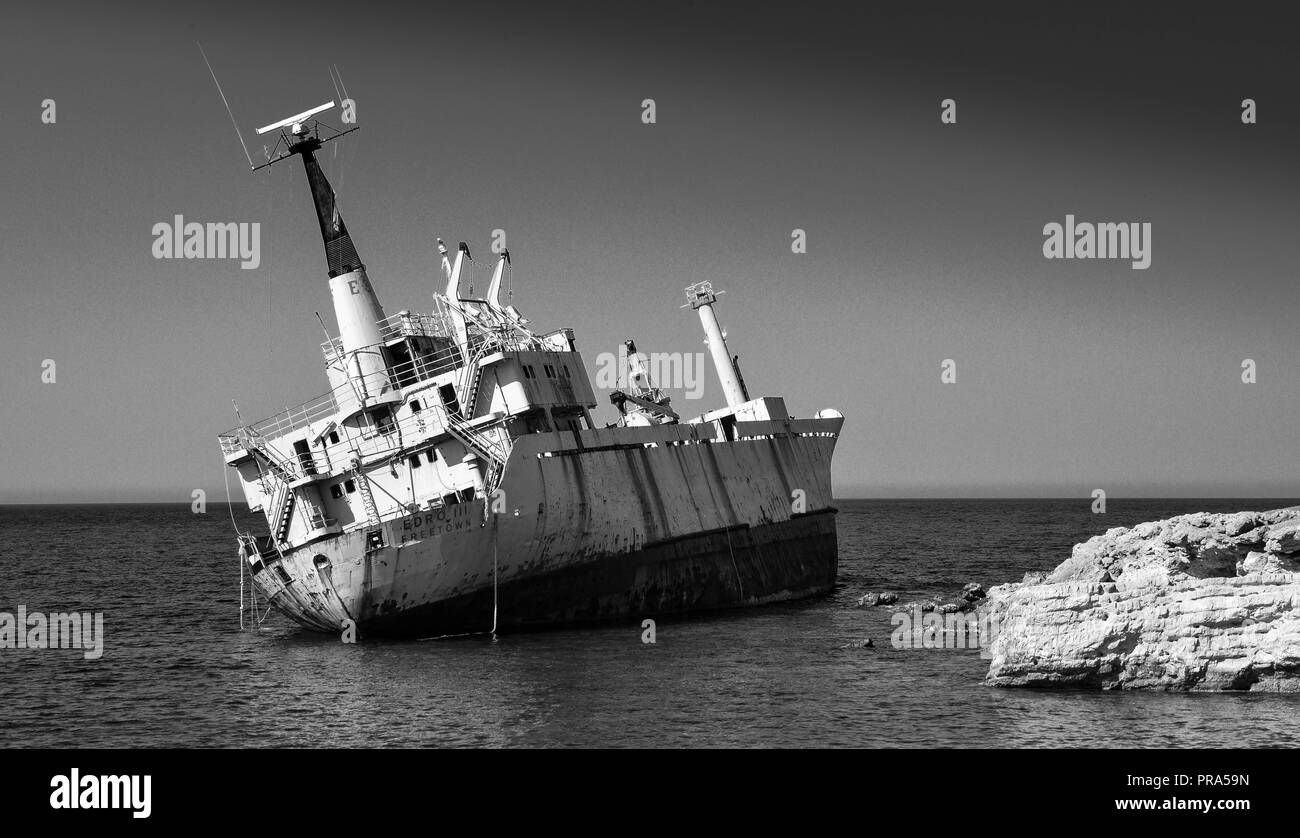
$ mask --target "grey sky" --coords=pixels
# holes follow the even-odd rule
[[[0,322],[0,501],[187,500],[193,487],[224,496],[216,433],[234,425],[231,397],[254,419],[325,391],[315,310],[333,327],[324,262],[301,167],[296,160],[252,175],[194,42],[201,39],[245,132],[334,97],[326,66],[337,62],[363,127],[321,158],[385,309],[426,309],[439,278],[433,236],[470,243],[486,286],[491,230],[505,228],[515,263],[513,300],[539,329],[574,326],[589,369],[628,336],[644,351],[704,352],[697,319],[681,308],[683,286],[705,278],[727,291],[718,310],[752,393],[783,395],[798,416],[832,405],[847,416],[833,471],[839,496],[1110,495],[1295,495],[1292,422],[1300,407],[1295,279],[1297,62],[1285,28],[1243,4],[1227,19],[1182,15],[1174,23],[1118,5],[1086,25],[1045,19],[1024,10],[882,13],[814,7],[756,12],[711,3],[484,7],[202,5],[182,14],[175,3],[123,7],[45,3],[15,9],[0,36],[4,134]],[[1080,220],[1151,222],[1153,266],[1136,272],[1125,262],[1045,261],[1042,226],[1072,213]],[[150,228],[180,213],[188,220],[261,222],[262,267],[247,272],[232,261],[155,261]],[[692,414],[723,401],[710,369],[703,400],[674,402]],[[1241,125],[1239,101],[1258,99],[1259,125]],[[939,101],[957,99],[958,124],[941,126]],[[790,253],[791,229],[807,230],[808,254]],[[658,124],[641,124],[640,102],[656,99]],[[42,359],[57,360],[58,383],[41,384]],[[1258,362],[1258,384],[1241,383],[1242,359]],[[944,358],[957,361],[957,384],[939,383]],[[57,101],[57,124],[41,124],[41,100]]]

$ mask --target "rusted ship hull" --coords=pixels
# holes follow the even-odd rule
[[[562,434],[568,444],[556,445],[556,435],[542,434],[517,439],[499,496],[386,521],[382,545],[354,530],[255,562],[255,582],[281,611],[307,627],[336,632],[352,623],[365,635],[425,636],[524,629],[763,604],[825,593],[833,586],[838,566],[835,515],[830,496],[830,460],[842,418],[739,422],[732,440],[717,440],[713,424],[591,430]]]
[[[496,591],[484,589],[415,608],[377,612],[360,623],[361,630],[368,635],[430,636],[492,630],[521,630],[599,622],[628,617],[678,614],[783,601],[825,593],[834,585],[837,567],[837,548],[833,509],[761,527],[744,526],[679,538],[622,555],[613,555],[501,584]]]

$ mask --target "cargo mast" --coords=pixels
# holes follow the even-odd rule
[[[750,400],[741,381],[737,367],[730,354],[725,342],[725,336],[713,309],[717,296],[708,280],[691,285],[685,289],[690,307],[698,311],[712,357],[728,406],[735,407]]]

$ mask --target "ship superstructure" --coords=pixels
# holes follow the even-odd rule
[[[385,314],[315,155],[324,143],[343,135],[312,118],[323,107],[264,128],[281,132],[271,163],[297,155],[303,162],[323,240],[338,334],[320,346],[331,391],[275,416],[219,435],[225,462],[237,471],[249,506],[265,514],[266,534],[239,534],[240,550],[258,587],[280,611],[311,628],[425,636],[580,622],[771,602],[825,592],[835,583],[837,552],[829,464],[843,418],[833,410],[794,420],[779,397],[750,397],[714,312],[716,295],[707,281],[687,288],[687,305],[699,313],[727,405],[684,420],[650,379],[630,341],[628,387],[610,396],[621,417],[614,426],[595,427],[591,412],[598,404],[571,328],[538,334],[501,292],[512,259],[502,251],[483,297],[461,295],[473,258],[463,242],[453,258],[439,239],[442,280],[431,312]]]

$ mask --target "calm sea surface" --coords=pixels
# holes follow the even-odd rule
[[[1276,508],[1296,501],[1108,501],[1108,513],[1094,516],[1082,501],[841,501],[839,519],[840,585],[821,599],[710,616],[659,620],[656,645],[641,644],[639,620],[600,628],[442,641],[363,641],[355,646],[303,630],[273,613],[259,631],[239,629],[239,567],[225,505],[194,516],[186,505],[0,506],[0,611],[102,611],[105,616],[105,655],[89,662],[77,651],[0,649],[0,747],[281,746],[625,746],[1183,747],[1300,745],[1300,696],[1007,691],[980,685],[988,664],[973,650],[893,650],[889,610],[852,607],[864,591],[895,590],[906,599],[950,595],[971,580],[989,586],[1057,565],[1075,543],[1112,527],[1192,512]],[[242,526],[255,527],[253,516],[236,511]],[[849,645],[872,637],[874,649]]]

